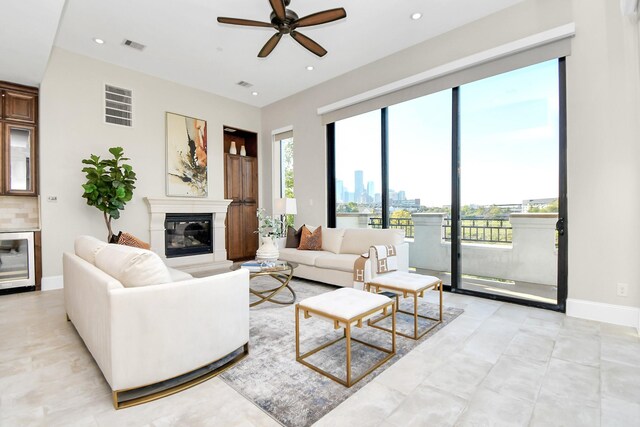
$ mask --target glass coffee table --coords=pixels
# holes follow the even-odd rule
[[[279,260],[272,262],[267,262],[251,261],[252,265],[249,269],[250,273],[250,293],[260,299],[250,303],[250,308],[268,301],[273,303],[285,305],[293,304],[296,300],[296,296],[295,292],[289,285],[291,279],[293,275],[293,271],[298,265],[297,263]],[[251,282],[256,277],[268,276],[279,282],[279,286],[269,288],[269,289],[258,288],[257,286],[251,286]],[[286,289],[292,296],[285,300],[273,298]],[[236,262],[231,266],[231,270],[237,270],[243,267],[244,262]]]

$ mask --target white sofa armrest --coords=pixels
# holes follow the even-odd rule
[[[249,342],[249,274],[247,270],[241,270],[208,277],[177,282],[136,288],[110,290],[112,374],[112,389],[117,391],[157,382],[180,375],[219,359]]]
[[[109,295],[109,289],[123,289],[119,281],[98,269],[90,263],[71,253],[63,253],[63,273],[65,308],[67,315],[82,338],[90,352],[102,371],[108,383],[112,385],[111,368],[111,344],[110,339],[111,315]]]

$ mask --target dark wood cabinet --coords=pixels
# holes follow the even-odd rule
[[[257,224],[258,176],[257,158],[230,154],[226,153],[225,158],[225,198],[233,200],[227,209],[226,234],[227,257],[232,260],[238,260],[254,258],[258,245]]]
[[[38,194],[37,185],[37,173],[38,169],[37,156],[38,151],[37,142],[37,123],[38,89],[4,82],[0,82],[0,194],[9,195],[21,195],[34,196]]]
[[[258,226],[257,216],[258,200],[258,168],[257,145],[257,133],[224,126],[224,136],[225,198],[232,200],[228,208],[226,226],[226,247],[228,259],[236,261],[255,258],[259,243],[256,231]],[[230,154],[230,147],[235,146],[237,154]],[[244,146],[245,156],[239,154]]]

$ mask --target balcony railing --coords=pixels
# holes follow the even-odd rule
[[[512,227],[508,219],[502,218],[489,218],[467,217],[461,219],[461,241],[466,242],[495,243],[503,243],[505,244],[512,243]],[[443,223],[444,235],[444,240],[451,241],[451,218],[445,218]]]
[[[401,229],[405,231],[405,238],[414,238],[414,224],[412,218],[389,218],[389,228],[396,229]],[[371,228],[382,228],[382,217],[370,217],[368,224]]]
[[[462,242],[497,243],[508,244],[512,242],[512,228],[508,219],[500,218],[489,218],[467,217],[461,220]],[[389,228],[405,230],[405,238],[413,238],[415,237],[413,218],[389,218]],[[451,218],[445,218],[442,226],[443,232],[444,240],[451,241]],[[371,228],[382,228],[382,217],[370,217],[368,223]]]

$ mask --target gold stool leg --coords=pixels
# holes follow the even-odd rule
[[[295,341],[296,351],[296,360],[299,360],[300,356],[299,332],[299,306],[300,305],[296,304],[295,309],[295,335],[296,343]]]
[[[350,387],[352,385],[351,380],[351,325],[347,324],[345,328],[346,344],[346,377],[347,387]]]

